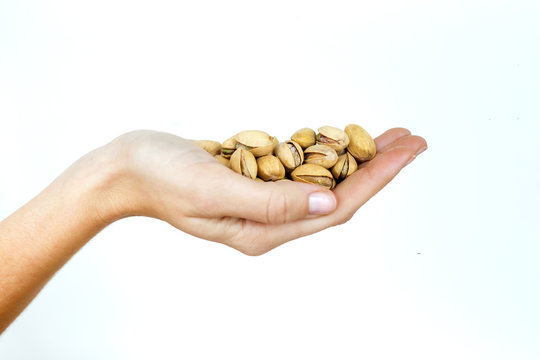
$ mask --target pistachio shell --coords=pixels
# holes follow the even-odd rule
[[[274,181],[282,179],[285,177],[285,169],[282,164],[278,158],[272,155],[265,155],[257,159],[258,177],[266,181]]]
[[[257,162],[253,154],[249,151],[243,148],[238,148],[232,155],[230,159],[230,166],[232,170],[245,176],[250,178],[255,179],[257,175]]]
[[[291,137],[291,140],[294,141],[299,144],[302,148],[303,149],[305,149],[313,145],[315,145],[316,141],[316,132],[309,128],[302,128],[294,133]]]
[[[319,165],[325,168],[330,168],[335,165],[338,160],[338,156],[335,150],[329,146],[325,145],[314,145],[304,150],[304,162],[307,164],[314,164]]]
[[[250,151],[257,157],[266,155],[271,154],[277,142],[275,138],[262,131],[251,130],[238,133],[234,138],[237,142],[236,148],[243,147]]]
[[[370,160],[374,158],[376,154],[376,145],[373,139],[368,132],[358,125],[354,124],[350,124],[345,127],[345,131],[349,138],[350,142],[348,146],[348,150],[357,160],[361,162]]]
[[[317,184],[322,186],[330,190],[334,185],[334,180],[332,174],[325,168],[321,166],[312,164],[303,164],[296,168],[291,174],[292,179],[296,181],[313,184]]]
[[[230,160],[222,155],[215,155],[214,158],[220,162],[222,164],[227,167],[230,167]]]
[[[219,142],[208,140],[199,140],[195,142],[195,143],[213,156],[218,155],[221,151],[221,145]]]
[[[225,157],[229,159],[236,149],[237,142],[236,141],[233,136],[222,143],[222,147],[221,154]]]
[[[302,164],[304,160],[304,154],[300,145],[292,140],[288,140],[278,144],[275,149],[275,154],[282,163],[287,170],[290,171]]]
[[[324,126],[318,129],[319,133],[317,135],[317,144],[326,145],[332,147],[335,151],[339,153],[349,145],[349,139],[346,133],[342,130],[334,127],[328,126]]]
[[[339,181],[343,180],[357,170],[357,164],[355,158],[351,154],[347,152],[346,154],[339,156],[337,163],[332,167],[331,171],[335,179]]]
[[[258,177],[254,179],[255,181],[259,182],[263,182],[265,181],[260,178]]]

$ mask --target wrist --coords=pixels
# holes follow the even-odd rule
[[[62,192],[74,198],[86,207],[87,216],[99,227],[104,227],[119,219],[132,215],[126,201],[130,197],[126,195],[128,189],[126,185],[129,178],[127,169],[120,158],[120,154],[110,144],[94,150],[84,156],[75,163],[53,183],[53,188],[56,182]]]

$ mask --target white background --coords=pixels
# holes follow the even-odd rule
[[[261,257],[248,257],[225,246],[193,238],[155,219],[131,218],[115,223],[97,236],[60,271],[12,326],[0,338],[0,359],[540,359],[540,279],[539,256],[540,154],[538,140],[540,129],[540,3],[536,1],[213,1],[0,1],[0,9],[0,218],[6,217],[40,191],[81,155],[125,132],[142,127],[166,131],[186,137],[222,140],[243,129],[262,129],[283,140],[298,128],[359,123],[375,136],[394,126],[404,126],[425,137],[431,147],[344,225],[292,242]]]

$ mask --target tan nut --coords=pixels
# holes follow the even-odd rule
[[[332,167],[331,171],[335,179],[339,181],[343,180],[357,170],[357,163],[355,159],[351,154],[347,152],[346,154],[340,155],[336,164]]]
[[[300,145],[294,141],[290,140],[278,144],[275,149],[275,154],[282,163],[287,170],[291,171],[303,163],[304,159],[304,154]]]
[[[291,137],[291,140],[294,141],[299,144],[302,148],[303,149],[305,149],[313,145],[315,145],[316,141],[316,132],[309,128],[302,128],[294,133]]]
[[[267,155],[257,158],[258,177],[266,181],[276,181],[285,178],[285,169],[284,167],[278,158],[272,155]]]
[[[230,160],[222,155],[215,155],[214,158],[220,162],[222,164],[227,167],[230,167]]]
[[[238,148],[232,155],[230,159],[230,166],[232,170],[245,176],[254,179],[257,177],[257,162],[253,154],[249,151],[243,148]]]
[[[206,140],[196,140],[195,143],[213,156],[220,154],[221,150],[221,145],[220,143],[216,141]]]
[[[234,136],[237,143],[236,148],[242,147],[252,152],[255,157],[258,157],[266,155],[271,154],[278,140],[262,131],[252,130],[249,131],[243,131]]]
[[[324,126],[318,129],[319,133],[317,135],[317,144],[326,145],[331,147],[338,153],[345,149],[349,144],[349,139],[346,133],[342,130],[334,127],[328,126]]]
[[[304,162],[307,164],[316,164],[328,169],[335,165],[338,160],[338,156],[335,150],[329,146],[325,145],[314,145],[304,150]]]
[[[354,124],[350,124],[345,127],[345,131],[349,138],[350,142],[348,146],[348,150],[357,160],[361,162],[370,160],[374,158],[376,154],[376,145],[372,137],[368,132],[358,125]]]
[[[335,181],[331,173],[325,168],[321,166],[312,164],[303,164],[296,168],[291,174],[293,180],[305,183],[314,184],[320,185],[328,189],[334,188]]]
[[[233,153],[235,152],[237,143],[233,136],[223,142],[222,145],[221,154],[226,158],[230,158]]]

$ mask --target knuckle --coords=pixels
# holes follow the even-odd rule
[[[270,224],[283,224],[287,222],[289,216],[288,201],[287,193],[275,191],[272,191],[267,201],[266,212],[266,222]]]

